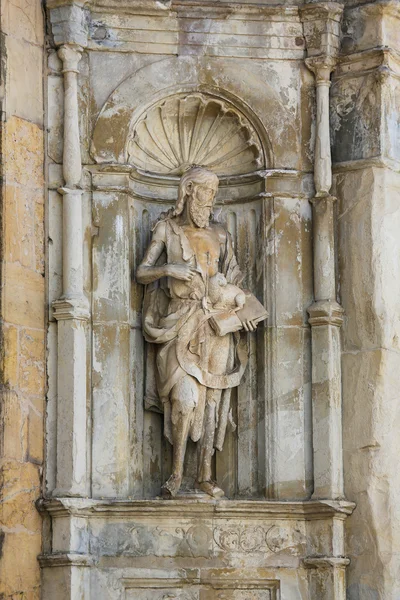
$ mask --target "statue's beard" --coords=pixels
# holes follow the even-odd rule
[[[209,224],[211,213],[211,208],[207,207],[203,207],[199,206],[196,202],[191,202],[189,210],[190,210],[190,216],[195,225],[200,228],[206,228]]]

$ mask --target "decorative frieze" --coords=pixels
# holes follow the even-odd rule
[[[324,582],[343,569],[348,560],[343,559],[343,524],[355,506],[347,502],[292,502],[191,500],[103,501],[74,498],[43,501],[38,508],[52,517],[52,539],[48,553],[39,558],[46,575],[45,582],[57,579],[52,567],[63,567],[65,571],[91,566],[92,573],[90,593],[86,588],[87,597],[107,598],[107,591],[112,590],[113,599],[140,598],[139,592],[161,591],[175,593],[187,590],[194,591],[200,586],[204,598],[260,599],[280,597],[289,600],[294,596],[299,599],[344,600],[330,585],[323,591]],[[308,579],[311,585],[321,586],[321,595],[309,596],[307,591]],[[70,538],[71,550],[66,554],[63,544]]]

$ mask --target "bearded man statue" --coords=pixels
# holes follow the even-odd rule
[[[152,240],[136,273],[137,281],[146,285],[143,309],[143,333],[146,341],[158,345],[156,364],[157,389],[164,411],[164,434],[173,447],[172,473],[162,488],[162,496],[172,498],[177,494],[181,486],[187,441],[189,437],[198,445],[198,464],[196,488],[216,498],[225,495],[212,478],[212,457],[215,449],[222,450],[227,426],[231,418],[230,403],[231,389],[239,385],[247,362],[247,340],[240,330],[255,331],[257,321],[251,318],[238,321],[239,325],[223,331],[215,327],[215,318],[231,318],[223,307],[216,311],[210,307],[208,296],[208,281],[220,272],[224,276],[223,281],[240,287],[243,278],[235,256],[230,235],[222,225],[212,221],[212,211],[219,183],[218,176],[205,168],[193,167],[181,177],[176,208],[160,218],[153,230]]]

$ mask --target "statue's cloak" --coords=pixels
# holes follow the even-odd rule
[[[217,335],[209,324],[210,317],[216,316],[203,308],[207,285],[206,280],[189,240],[175,218],[171,218],[161,222],[165,224],[165,255],[160,257],[159,264],[172,263],[190,265],[198,271],[191,281],[187,282],[171,278],[165,278],[146,286],[143,308],[143,331],[146,341],[159,345],[156,361],[156,376],[158,393],[163,404],[169,403],[169,394],[175,384],[184,376],[188,374],[195,378],[201,387],[221,390],[221,400],[218,412],[219,416],[216,432],[216,448],[222,448],[229,413],[230,389],[238,386],[247,364],[248,355],[246,338],[237,333],[230,333],[220,338],[218,343],[224,345],[225,355],[229,344],[228,360],[215,372],[210,372],[207,353],[208,342]],[[243,277],[240,271],[233,249],[230,236],[227,232],[220,249],[219,271],[224,274],[229,284],[239,285]],[[194,419],[191,436],[194,441],[200,437],[204,407],[199,406]],[[171,414],[170,406],[166,406],[164,411],[166,418]],[[165,430],[168,438],[169,425],[165,422]],[[205,390],[200,388],[200,397],[204,396]]]

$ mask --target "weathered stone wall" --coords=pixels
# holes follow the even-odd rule
[[[43,66],[44,24],[42,4],[39,0],[3,0],[1,4],[1,159],[2,181],[0,201],[1,235],[1,389],[0,448],[2,497],[0,507],[0,597],[5,599],[14,598],[38,599],[40,595],[40,573],[37,557],[41,550],[41,530],[42,522],[34,503],[41,494],[41,479],[43,455],[43,416],[45,404],[45,345],[44,312],[45,304],[44,203]]]
[[[333,82],[331,107],[334,166],[338,200],[339,290],[346,316],[343,331],[343,413],[345,490],[347,499],[357,502],[357,508],[347,523],[347,547],[351,562],[348,572],[348,600],[383,600],[400,597],[400,532],[398,455],[399,406],[398,375],[400,367],[400,327],[398,302],[400,291],[400,248],[398,231],[400,227],[399,124],[399,40],[400,12],[398,2],[376,2],[346,9],[343,24],[343,54]]]
[[[65,476],[57,464],[57,431],[71,437],[75,408],[86,411],[86,420],[76,419],[81,446],[73,458],[76,471],[84,464],[84,485],[69,495],[111,498],[107,502],[81,499],[44,501],[53,522],[53,536],[46,541],[43,560],[46,598],[95,597],[158,597],[159,581],[151,584],[154,569],[172,566],[187,569],[216,560],[232,570],[240,564],[259,569],[259,581],[271,580],[269,590],[253,591],[254,597],[273,597],[280,584],[282,600],[333,598],[344,598],[344,555],[351,557],[347,583],[347,600],[387,600],[400,597],[400,521],[398,503],[400,492],[396,452],[399,425],[398,390],[400,323],[398,305],[400,290],[399,59],[399,10],[397,1],[348,0],[345,5],[339,61],[332,77],[330,118],[335,178],[333,192],[337,197],[338,297],[344,308],[342,368],[345,497],[358,508],[347,520],[347,549],[343,549],[342,524],[352,505],[308,502],[312,489],[310,349],[307,309],[312,302],[311,213],[315,95],[313,76],[304,65],[306,36],[298,8],[308,2],[281,0],[285,8],[250,9],[245,18],[230,8],[185,7],[179,1],[172,12],[160,3],[97,0],[90,15],[78,0],[70,13],[61,7],[72,2],[52,0],[54,34],[43,71],[44,19],[40,0],[3,0],[1,10],[1,165],[1,422],[0,597],[38,599],[40,595],[41,520],[33,502],[41,495],[45,377],[44,179],[45,143],[47,147],[49,202],[49,242],[48,285],[49,305],[62,296],[63,197],[57,192],[63,184],[78,185],[63,175],[64,73],[68,58],[57,55],[55,44],[85,45],[77,70],[82,167],[83,293],[93,297],[93,325],[87,325],[83,389],[73,389],[72,404],[60,406],[70,420],[57,422],[57,324],[50,305],[47,449],[44,495],[50,497]],[[180,515],[181,507],[153,524],[146,511],[161,511],[157,501],[131,503],[130,496],[154,496],[169,465],[159,415],[143,412],[143,399],[135,390],[143,387],[142,371],[134,366],[144,361],[140,316],[141,291],[128,281],[148,239],[149,221],[174,200],[138,177],[134,182],[124,170],[123,142],[134,110],[138,113],[183,83],[209,92],[224,89],[264,125],[274,150],[264,166],[277,169],[263,178],[263,230],[265,234],[261,282],[271,315],[264,357],[266,401],[257,414],[254,381],[260,365],[255,360],[237,400],[240,439],[229,439],[216,471],[236,474],[225,485],[229,496],[264,494],[276,502],[254,503],[269,531],[246,521],[249,505],[230,504],[238,513],[234,534],[220,545],[219,528],[198,522],[199,514]],[[96,149],[109,140],[120,150],[110,158],[121,170],[104,166]],[[159,572],[164,587],[179,595],[183,572]],[[196,593],[206,594],[211,582],[198,579],[199,572],[189,582]],[[108,306],[115,312],[118,293],[125,312],[119,323],[105,314]],[[60,329],[74,328],[83,315],[74,309]],[[244,267],[250,236],[246,233],[238,244]],[[167,531],[165,549],[156,548],[161,520]],[[48,96],[46,122],[50,134],[45,141],[43,83],[45,79]],[[122,97],[130,113],[113,109]],[[312,53],[322,51],[317,42],[306,47]],[[101,111],[118,119],[97,120]],[[330,443],[322,435],[317,453]],[[143,203],[142,223],[134,225]],[[240,219],[250,205],[245,203],[238,213]],[[65,446],[59,442],[60,465]],[[235,228],[238,215],[229,213]],[[97,559],[96,569],[85,569]],[[130,421],[122,415],[128,406]],[[73,348],[79,353],[80,337]],[[278,502],[296,499],[305,503]]]

